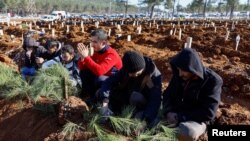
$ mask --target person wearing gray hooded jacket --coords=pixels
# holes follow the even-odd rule
[[[196,51],[190,48],[184,49],[171,60],[170,62],[172,69],[173,75],[171,80],[167,88],[163,94],[163,102],[164,118],[168,123],[168,124],[173,126],[179,128],[179,140],[197,140],[199,136],[203,134],[206,130],[206,125],[210,123],[214,120],[221,98],[221,90],[223,82],[221,77],[216,73],[212,70],[204,67]]]

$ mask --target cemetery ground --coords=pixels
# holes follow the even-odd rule
[[[0,24],[2,28],[2,34],[0,31],[0,61],[13,68],[18,72],[19,68],[22,64],[23,50],[21,46],[23,33],[30,29],[45,32],[42,36],[38,34],[33,36],[44,46],[46,39],[53,38],[57,39],[65,44],[71,44],[74,48],[80,41],[88,46],[90,32],[98,27],[105,30],[110,34],[109,42],[112,47],[118,50],[121,57],[125,51],[132,50],[136,50],[153,59],[163,75],[163,87],[166,88],[171,78],[171,69],[168,61],[185,46],[196,49],[202,59],[204,66],[211,68],[221,76],[224,82],[222,94],[222,101],[214,124],[239,125],[250,125],[250,40],[250,21],[246,20],[231,21],[209,20],[170,21],[166,20],[159,20],[153,21],[140,20],[136,21],[130,20],[121,21],[123,20],[104,21],[96,22],[91,20],[82,22],[77,19],[70,22],[63,23],[59,22],[49,23],[32,22],[30,27],[31,20],[15,26],[13,22],[9,24]],[[8,100],[4,98],[0,98],[0,140],[33,140],[44,140],[48,141],[63,140],[87,140],[96,136],[94,132],[82,130],[76,130],[70,139],[65,137],[62,125],[58,124],[58,119],[56,115],[52,114],[46,114],[34,108],[34,104],[26,98]],[[133,138],[124,136],[123,140],[133,140]],[[206,140],[206,136],[204,136],[199,140]],[[187,41],[188,37],[192,37],[192,40]]]

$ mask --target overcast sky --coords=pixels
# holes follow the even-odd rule
[[[194,0],[178,0],[180,1],[180,5],[185,6],[193,1]],[[138,2],[138,0],[129,0],[130,5],[131,4],[135,4],[135,6]],[[240,0],[240,3],[247,3],[247,0]],[[176,0],[177,2],[179,1],[177,0]]]

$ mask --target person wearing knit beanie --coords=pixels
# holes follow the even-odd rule
[[[110,112],[119,115],[124,107],[130,106],[135,107],[135,112],[133,113],[133,117],[143,121],[146,121],[146,125],[138,125],[142,127],[138,132],[140,132],[146,128],[150,128],[157,124],[157,114],[159,110],[161,102],[161,91],[162,85],[161,74],[157,67],[151,58],[144,56],[140,53],[135,51],[126,51],[122,59],[123,66],[121,70],[117,73],[115,75],[111,75],[105,82],[100,89],[97,94],[98,99],[102,104],[102,108],[106,112],[101,112],[105,117],[110,116]]]
[[[135,75],[137,71],[138,72],[143,71],[143,70],[145,67],[146,66],[144,58],[142,54],[138,52],[133,51],[129,51],[125,53],[122,59],[123,65],[124,70],[128,72],[131,75],[129,76],[133,76],[134,73]]]

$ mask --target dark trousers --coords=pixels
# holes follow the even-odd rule
[[[147,101],[145,97],[140,93],[135,91],[131,92],[133,93],[119,92],[113,92],[111,93],[110,102],[109,104],[112,111],[117,114],[121,114],[123,109],[128,106],[132,106],[135,107],[135,112],[143,111],[145,109]]]
[[[86,94],[91,96],[89,97],[95,97],[95,95],[96,91],[100,88],[102,84],[108,77],[109,76],[97,76],[89,70],[87,68],[86,70],[82,70],[80,71],[80,75],[82,83],[82,88],[83,92],[82,93],[82,97],[85,97],[86,95]]]
[[[146,98],[143,94],[139,92],[134,91],[131,93],[123,93],[115,92],[111,93],[111,95],[109,103],[109,107],[113,113],[114,112],[117,115],[121,114],[123,109],[128,106],[132,106],[136,109],[135,110],[133,114],[133,118],[140,119],[138,120],[143,120],[143,113],[147,105],[148,100]],[[159,123],[159,118],[155,117],[152,121],[148,121],[147,126],[148,128],[152,128],[153,127]]]

